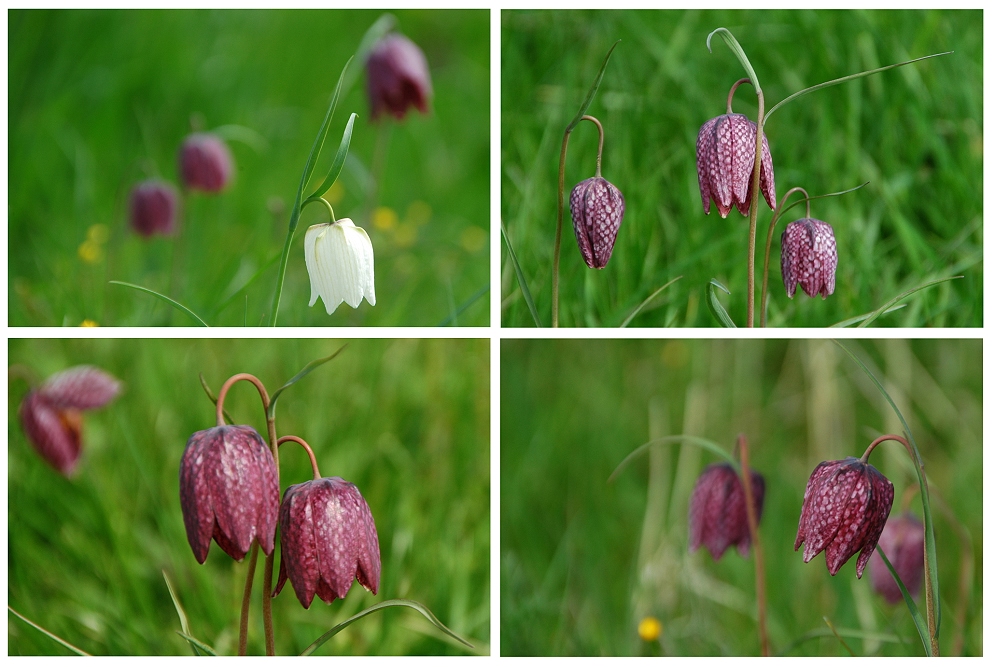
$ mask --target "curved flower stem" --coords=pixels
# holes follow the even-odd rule
[[[225,425],[223,404],[228,390],[238,381],[248,381],[255,385],[259,393],[264,408],[264,412],[268,411],[270,402],[269,397],[264,386],[259,379],[253,375],[246,373],[240,373],[230,377],[222,386],[219,392],[216,404],[216,411],[217,425],[221,426]]]
[[[745,434],[740,434],[737,441],[740,457],[740,474],[744,490],[749,531],[755,557],[755,584],[758,608],[758,631],[762,656],[769,656],[769,644],[766,623],[766,606],[765,583],[762,547],[759,537],[758,519],[755,512],[754,499],[748,457],[748,444]]]
[[[732,101],[735,93],[738,87],[744,83],[750,83],[750,78],[741,78],[733,84],[729,92],[727,99],[727,114],[732,114]]]
[[[596,177],[601,178],[601,170],[603,146],[604,140],[604,131],[599,119],[589,115],[584,115],[580,120],[587,120],[593,123],[597,126],[599,133],[599,140],[596,165]]]
[[[769,264],[770,250],[775,227],[776,223],[785,207],[788,197],[792,194],[799,191],[805,194],[806,210],[806,218],[810,217],[810,205],[809,196],[806,190],[800,187],[795,187],[788,191],[782,199],[778,207],[774,212],[770,223],[766,242],[760,308],[761,306],[760,325],[761,329],[766,326],[767,299]]]
[[[748,264],[748,287],[747,326],[752,328],[754,324],[755,288],[755,254],[757,221],[760,193],[760,182],[761,162],[764,132],[763,122],[764,118],[764,96],[762,90],[757,89],[758,105],[758,117],[756,139],[754,167],[752,177],[752,193],[750,209],[749,247]]]
[[[934,599],[930,567],[929,551],[924,545],[925,577],[925,591],[926,619],[928,627],[931,654],[935,657],[939,656],[938,637],[936,623],[937,618],[936,607],[939,601]],[[882,442],[890,440],[896,441],[904,445],[912,460],[914,465],[919,466],[917,455],[911,444],[904,437],[892,434],[887,434],[878,437],[871,442],[861,459],[862,463],[867,464],[871,452]],[[928,502],[929,493],[924,472],[921,477],[921,493],[925,513]]]
[[[258,552],[258,541],[254,540],[251,548],[251,552],[243,595],[241,609],[239,628],[238,656],[246,656],[247,644],[248,623],[250,600]]]
[[[321,477],[313,450],[310,447],[307,442],[297,436],[291,435],[280,437],[277,441],[277,446],[281,445],[286,442],[295,442],[303,447],[309,456],[313,471],[314,479],[319,479]]]

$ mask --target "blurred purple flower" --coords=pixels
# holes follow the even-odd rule
[[[178,217],[178,201],[176,189],[172,184],[158,180],[149,180],[136,185],[132,190],[129,204],[131,228],[142,236],[147,237],[157,234],[169,236],[175,234]]]
[[[376,594],[380,584],[381,564],[378,536],[370,508],[355,485],[337,477],[317,479],[291,486],[286,490],[280,510],[281,542],[281,561],[278,583],[272,595],[278,595],[288,578],[303,608],[309,608],[315,594],[326,603],[345,597],[355,578],[366,589]]]
[[[219,426],[194,433],[189,439],[180,463],[180,500],[188,541],[198,562],[205,563],[212,537],[224,552],[237,561],[242,560],[251,547],[253,540],[257,540],[267,556],[273,552],[279,504],[279,494],[276,465],[270,450],[252,426]]]
[[[706,467],[697,480],[689,504],[689,549],[691,553],[703,545],[707,547],[714,560],[718,560],[729,546],[735,545],[741,556],[747,557],[751,542],[743,484],[735,469],[729,463],[716,463]],[[758,524],[762,512],[765,489],[764,479],[757,471],[750,470],[754,509]]]
[[[915,597],[922,588],[924,581],[924,526],[913,514],[906,512],[901,516],[888,520],[880,537],[877,547],[870,561],[870,571],[873,590],[879,594],[891,605],[904,600],[900,590],[877,550],[883,550],[911,596]]]
[[[179,153],[179,165],[182,180],[187,189],[215,193],[224,189],[233,177],[233,159],[227,145],[218,136],[207,133],[196,133],[190,135],[184,140]]]
[[[838,262],[837,249],[833,229],[828,223],[816,219],[806,218],[790,222],[781,236],[781,268],[783,281],[789,298],[793,298],[798,285],[801,285],[805,293],[812,298],[820,293],[823,299],[834,292],[835,284],[835,273]]]
[[[888,517],[894,497],[894,488],[890,481],[875,468],[854,457],[848,457],[843,460],[823,462],[816,467],[807,483],[794,549],[805,543],[804,562],[808,562],[825,549],[827,569],[834,576],[852,556],[860,552],[856,565],[856,574],[860,577],[877,544]]]
[[[605,267],[610,259],[618,232],[625,210],[624,198],[618,189],[603,177],[597,176],[585,180],[575,186],[570,197],[570,206],[575,235],[580,251],[588,267],[600,269]]]
[[[710,213],[710,203],[714,200],[722,218],[726,217],[734,205],[744,216],[749,214],[756,149],[756,125],[743,114],[726,114],[707,121],[700,129],[696,143],[697,169],[700,191],[705,214]],[[769,206],[774,210],[776,200],[773,167],[767,139],[764,134],[761,162],[760,189]]]
[[[91,366],[76,366],[51,376],[39,387],[30,391],[19,406],[19,417],[24,431],[28,439],[42,458],[67,478],[75,471],[82,445],[82,411],[102,407],[115,398],[120,391],[121,385],[117,379],[103,371]]]
[[[432,96],[432,86],[426,59],[421,49],[405,36],[393,32],[381,39],[372,49],[366,63],[367,71],[368,94],[370,99],[372,120],[376,121],[385,110],[399,120],[404,118],[409,107],[413,106],[423,113],[428,112],[428,103]]]

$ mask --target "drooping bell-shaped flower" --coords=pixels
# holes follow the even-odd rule
[[[224,141],[218,136],[208,133],[196,133],[188,136],[182,143],[179,154],[179,164],[182,181],[188,189],[212,193],[220,192],[228,185],[232,178],[234,170],[234,163],[231,153]]]
[[[355,485],[337,477],[317,479],[291,486],[286,490],[280,509],[281,543],[281,561],[278,582],[273,595],[280,593],[288,577],[301,604],[308,609],[316,593],[326,604],[346,596],[354,579],[375,595],[379,589],[381,565],[378,537],[372,514],[367,503]]]
[[[697,480],[689,504],[689,550],[693,552],[703,544],[717,561],[729,547],[735,545],[743,558],[748,555],[751,542],[743,484],[735,469],[727,463],[716,463],[706,467]],[[751,488],[756,519],[758,523],[762,512],[765,488],[764,478],[757,472],[750,469]]]
[[[120,393],[121,385],[117,379],[103,371],[91,366],[77,366],[58,373],[49,378],[39,387],[30,391],[25,397],[19,409],[19,417],[26,436],[40,456],[63,475],[69,477],[76,469],[82,445],[82,411],[103,407]]]
[[[311,295],[309,306],[313,306],[320,295],[330,316],[343,301],[355,309],[365,297],[371,306],[376,304],[374,281],[374,258],[372,244],[368,235],[364,229],[356,226],[350,218],[343,218],[333,223],[310,226],[305,235],[305,261],[311,284]]]
[[[924,527],[921,521],[909,512],[887,521],[870,562],[871,583],[874,591],[882,596],[891,605],[902,601],[903,597],[899,588],[878,551],[883,550],[911,596],[916,596],[922,588],[924,581]]]
[[[822,462],[813,471],[806,486],[798,530],[794,546],[795,551],[805,542],[804,562],[808,562],[825,549],[827,569],[834,576],[852,556],[860,552],[856,565],[856,575],[860,577],[877,544],[890,512],[894,496],[893,484],[874,467],[855,457],[848,457],[843,460]]]
[[[835,273],[838,262],[837,249],[833,229],[828,223],[815,219],[805,218],[788,223],[781,239],[781,267],[783,282],[789,298],[793,298],[798,284],[810,298],[820,294],[824,299],[835,291]]]
[[[257,540],[266,555],[272,554],[279,507],[279,494],[276,465],[270,450],[256,430],[249,426],[229,426],[225,425],[196,432],[189,439],[180,463],[180,500],[188,540],[198,562],[205,563],[212,537],[224,552],[237,561],[242,560],[251,547],[253,540]]]
[[[570,197],[570,206],[575,236],[581,253],[588,267],[600,269],[605,267],[610,259],[618,232],[625,210],[625,201],[620,191],[610,182],[598,175],[582,181],[572,191]]]
[[[709,120],[700,129],[696,145],[698,181],[705,214],[710,213],[710,204],[714,200],[722,218],[726,217],[734,205],[744,215],[748,215],[751,195],[756,152],[756,125],[743,114],[729,113]],[[775,208],[776,197],[772,159],[765,134],[762,140],[760,190],[771,209]]]
[[[421,49],[408,38],[398,33],[391,33],[382,38],[372,49],[366,63],[367,71],[367,85],[371,108],[371,118],[375,121],[386,111],[399,120],[404,118],[409,107],[414,106],[422,113],[428,112],[428,103],[432,96],[432,86],[426,59]]]
[[[145,238],[157,234],[169,236],[175,234],[178,217],[178,199],[176,189],[172,184],[159,180],[149,180],[136,185],[131,192],[129,203],[129,222],[133,230]]]

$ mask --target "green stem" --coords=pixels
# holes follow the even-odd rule
[[[277,324],[277,318],[281,300],[284,281],[296,225],[291,225],[287,235],[284,247],[282,252],[276,287],[272,304],[272,311],[270,317],[270,326],[274,328]],[[299,217],[299,208],[296,207],[292,217]]]
[[[748,286],[747,327],[753,327],[754,323],[755,289],[755,254],[757,221],[760,191],[760,183],[761,161],[764,133],[763,129],[764,107],[764,96],[761,90],[757,89],[758,107],[758,118],[756,139],[754,169],[752,176],[752,192],[750,212],[748,271]]]
[[[799,191],[804,193],[806,198],[806,218],[810,217],[810,206],[808,193],[802,187],[795,187],[788,191],[782,199],[780,204],[773,214],[769,227],[766,242],[761,297],[761,304],[760,327],[765,328],[766,322],[768,283],[770,250],[775,227],[776,223],[785,207],[788,197],[795,192]]]
[[[565,163],[570,132],[572,131],[572,126],[565,130],[561,149],[559,165],[558,182],[557,222],[554,245],[552,288],[552,327],[558,327],[559,283],[559,271],[560,251],[562,232]]]
[[[258,553],[258,541],[254,540],[251,548],[251,552],[243,595],[241,609],[239,629],[238,656],[246,656],[247,644],[248,622],[251,592],[253,586],[254,574]]]

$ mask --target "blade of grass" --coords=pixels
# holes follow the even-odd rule
[[[720,27],[710,33],[706,39],[706,46],[711,53],[711,40],[714,35],[718,33],[733,52],[745,69],[758,96],[760,95],[761,89],[757,75],[753,67],[741,46],[731,32],[724,27]]]
[[[612,483],[617,476],[636,458],[649,450],[653,446],[668,444],[678,444],[684,442],[695,445],[713,453],[727,461],[738,471],[739,463],[732,454],[713,441],[700,437],[688,435],[676,435],[653,439],[640,445],[622,460],[608,478],[608,483]]]
[[[875,310],[858,316],[841,321],[830,326],[830,328],[845,328],[862,321],[871,316]],[[880,315],[884,315],[904,308],[908,304],[899,304],[890,308]]]
[[[952,276],[944,278],[932,280],[906,291],[891,299],[874,311],[858,325],[858,328],[863,328],[867,326],[879,317],[889,308],[902,299],[928,287],[941,283],[961,278],[964,276]]]
[[[275,409],[278,398],[284,391],[292,386],[317,368],[338,356],[349,344],[345,344],[330,355],[310,362],[300,371],[272,394],[270,398],[270,405],[268,418],[275,414]]]
[[[347,157],[353,132],[354,123],[357,117],[357,113],[352,113],[346,125],[340,144],[328,173],[325,179],[322,183],[305,201],[302,205],[302,207],[311,201],[320,197],[334,184],[340,173]]]
[[[209,398],[216,407],[217,404],[217,397],[215,396],[204,378],[202,373],[198,374],[201,386]],[[233,425],[235,423],[228,412],[223,409],[223,415],[228,422],[228,423]]]
[[[165,581],[168,591],[179,619],[183,636],[190,636],[190,630],[186,614],[176,594],[173,586],[165,570],[161,570]],[[190,642],[192,650],[195,656],[200,656],[201,654],[197,644]],[[201,375],[202,383],[203,379]]]
[[[509,239],[504,225],[502,220],[501,225],[502,236],[509,251],[509,256],[512,262],[521,289],[527,305],[537,328],[542,327],[535,304],[519,262],[517,256]]]
[[[217,656],[216,652],[212,647],[201,641],[180,631],[176,631],[181,637],[200,650],[211,656]]]
[[[930,652],[930,647],[929,634],[927,625],[914,601],[900,577],[897,573],[879,544],[877,547],[877,552],[881,557],[900,590],[909,610],[921,639],[926,655],[929,656]]]
[[[364,610],[335,626],[321,636],[300,654],[304,656],[311,655],[317,649],[346,627],[368,615],[389,607],[405,606],[415,610],[420,613],[439,630],[458,641],[462,644],[472,649],[472,645],[440,622],[428,608],[415,601],[403,599],[393,599],[376,604]]]
[[[781,650],[777,655],[780,656],[785,656],[797,647],[804,643],[813,639],[835,635],[839,637],[847,637],[855,639],[863,639],[883,642],[904,644],[906,641],[897,635],[854,629],[835,628],[835,632],[827,628],[818,628],[803,635],[790,643]]]
[[[855,657],[855,653],[847,644],[836,630],[830,619],[826,616],[823,616],[823,620],[829,628],[832,633],[844,648],[848,651],[851,656]]]
[[[714,290],[716,287],[731,295],[731,292],[724,286],[716,280],[712,279],[706,288],[707,293],[707,297],[706,301],[711,312],[716,319],[724,326],[728,328],[737,328],[726,310],[718,300]]]
[[[569,124],[566,129],[567,133],[571,132],[581,120],[586,113],[601,84],[608,63],[613,51],[622,40],[618,39],[610,48],[605,57],[601,67],[592,85],[577,114]]]
[[[661,292],[668,287],[672,285],[682,278],[684,276],[678,276],[663,285],[656,290],[632,311],[628,317],[623,321],[619,328],[626,328],[633,318],[637,316],[642,309],[646,306]]]
[[[437,326],[442,327],[446,326],[457,318],[474,303],[489,292],[490,286],[489,284],[482,287],[445,319]]]
[[[91,655],[66,641],[37,624],[28,619],[16,611],[8,604],[8,610],[22,621],[33,627],[78,655],[83,656],[89,656]]]
[[[137,285],[121,281],[112,280],[108,283],[127,287],[150,294],[168,303],[178,309],[184,312],[193,318],[201,325],[205,327],[210,327],[207,323],[189,308],[165,295],[150,289]]]

